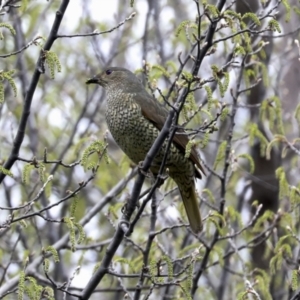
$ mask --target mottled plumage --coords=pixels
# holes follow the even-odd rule
[[[147,92],[135,75],[127,69],[114,67],[110,67],[105,71],[88,80],[87,84],[93,83],[101,85],[106,91],[107,95],[107,108],[105,114],[106,120],[110,131],[116,142],[131,160],[137,164],[145,159],[147,153],[151,147],[163,126],[168,115],[167,109],[152,97]],[[192,229],[196,234],[202,230],[202,223],[195,189],[194,176],[201,178],[201,173],[195,168],[195,164],[203,172],[202,167],[200,163],[195,149],[192,149],[190,158],[184,158],[185,148],[189,140],[187,136],[182,134],[174,137],[166,165],[169,170],[169,175],[177,184],[183,200],[184,206]],[[165,151],[167,143],[165,142],[154,160],[150,169],[154,175],[158,173]]]

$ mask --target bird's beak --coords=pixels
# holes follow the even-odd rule
[[[95,76],[91,78],[86,81],[86,84],[95,84],[99,83],[99,78],[96,76]]]

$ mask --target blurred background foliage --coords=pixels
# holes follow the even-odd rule
[[[2,173],[8,175],[1,179],[0,194],[0,299],[77,299],[106,253],[106,248],[112,239],[133,185],[137,169],[123,154],[110,136],[104,119],[105,95],[102,88],[86,86],[85,81],[109,66],[120,66],[133,70],[159,102],[169,93],[171,84],[176,82],[176,89],[170,94],[169,101],[174,104],[189,78],[193,80],[191,70],[196,62],[198,38],[202,48],[212,20],[218,20],[212,46],[206,55],[180,117],[180,124],[184,124],[199,150],[208,175],[197,185],[202,214],[205,220],[205,228],[200,238],[194,237],[184,224],[187,220],[175,186],[169,179],[162,187],[157,215],[155,240],[147,248],[152,237],[149,231],[151,208],[148,204],[130,237],[124,239],[114,257],[110,268],[91,299],[244,299],[299,299],[299,205],[300,201],[299,164],[300,95],[299,0],[269,1],[247,0],[225,1],[221,15],[216,8],[217,1],[167,0],[104,1],[27,1],[1,0],[0,82],[3,96],[0,106],[0,162]],[[33,95],[26,128],[20,125],[25,101],[36,67],[41,73]],[[68,5],[50,52],[43,52],[56,15],[63,3]],[[12,152],[17,130],[25,130],[25,136],[11,170],[3,169]],[[143,191],[145,196],[152,182],[147,178]],[[43,64],[36,65],[41,52],[45,60]],[[181,67],[184,76],[175,77]]]

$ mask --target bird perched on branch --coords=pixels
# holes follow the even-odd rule
[[[148,93],[135,75],[130,71],[124,68],[114,67],[110,67],[101,73],[87,80],[86,84],[97,84],[101,86],[105,89],[107,96],[107,108],[105,114],[107,124],[112,135],[116,142],[125,153],[133,162],[137,164],[145,159],[146,155],[163,127],[168,115],[168,110]],[[186,134],[175,134],[167,157],[166,166],[169,170],[170,177],[175,181],[178,186],[184,205],[191,228],[195,233],[199,233],[203,228],[195,188],[194,177],[201,178],[200,170],[204,173],[196,151],[193,147],[189,158],[185,158],[185,149],[189,140]],[[150,169],[153,174],[157,175],[165,153],[167,142],[164,143],[151,165]],[[199,171],[195,166],[199,167]]]

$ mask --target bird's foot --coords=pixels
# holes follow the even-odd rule
[[[165,174],[158,174],[160,175],[156,175],[158,176],[156,177],[158,181],[158,187],[162,186],[163,185],[165,181],[169,176]]]
[[[151,172],[149,171],[147,172],[143,171],[142,166],[143,168],[143,161],[140,161],[138,164],[138,169],[140,173],[144,175],[144,176],[148,178],[152,178],[153,177]]]
[[[122,207],[121,210],[122,214],[126,214],[127,212],[128,206],[127,208],[128,204],[127,202],[130,200],[129,196],[128,196],[125,203]],[[141,202],[137,201],[136,205],[135,205],[138,210],[140,207],[140,203]]]

